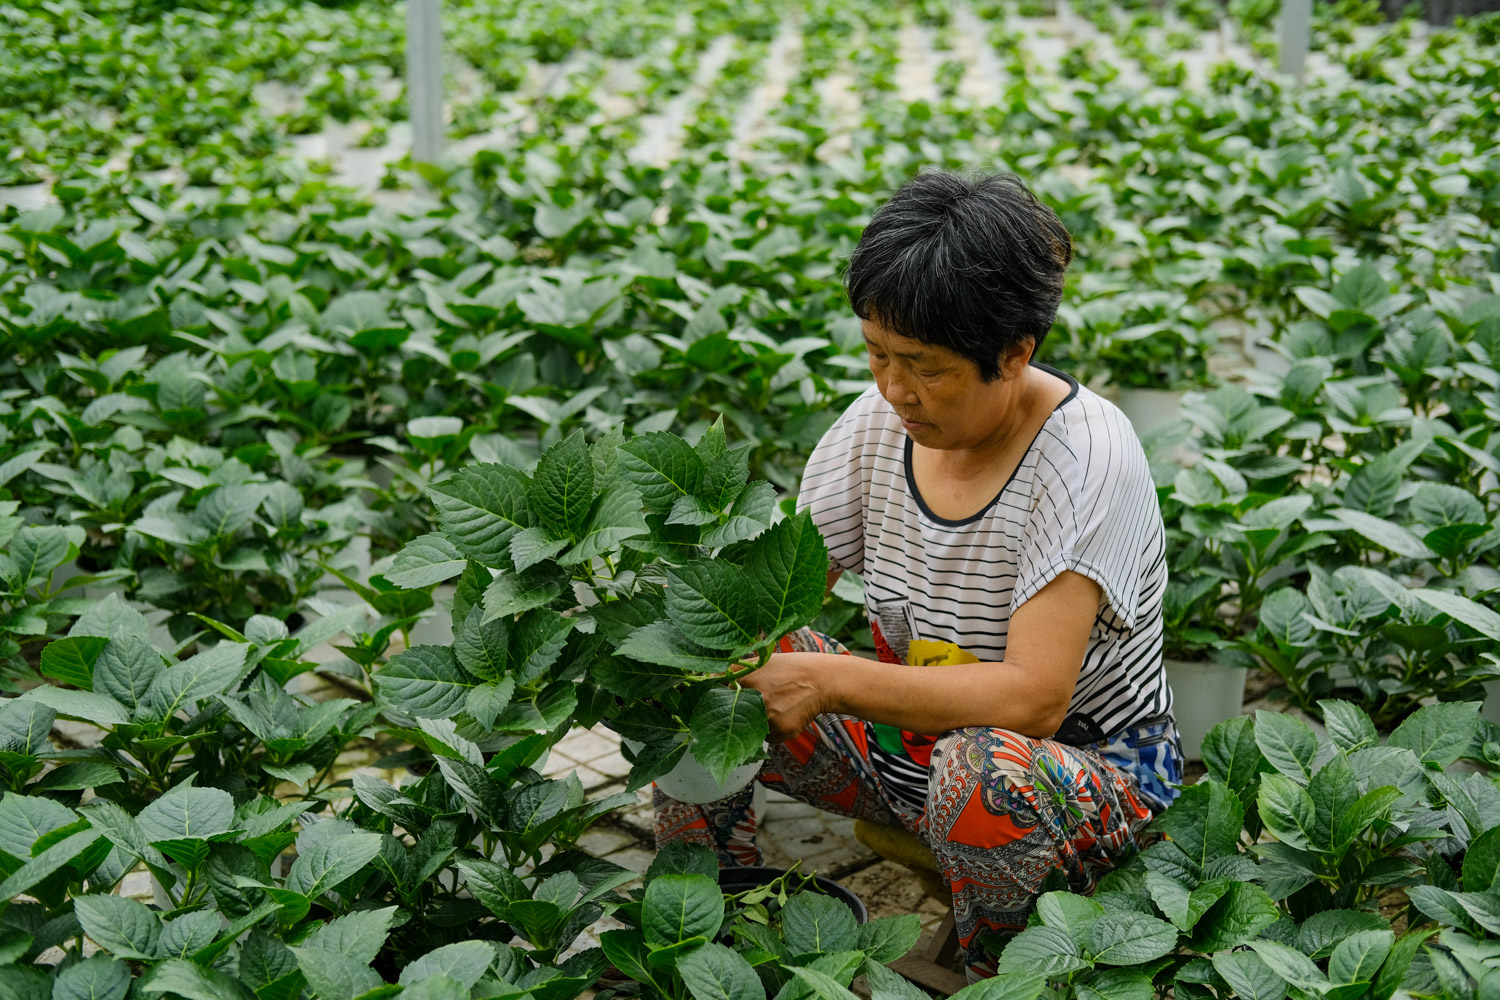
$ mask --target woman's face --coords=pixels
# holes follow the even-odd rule
[[[976,363],[947,348],[895,334],[872,319],[862,321],[871,372],[883,397],[902,420],[905,430],[917,445],[938,450],[975,448],[992,438],[1015,409],[1028,355],[1021,349],[1002,359],[1002,377],[989,383],[981,379]]]

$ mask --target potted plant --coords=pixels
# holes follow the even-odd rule
[[[441,714],[458,713],[483,725],[525,690],[535,699],[534,671],[546,668],[578,684],[579,719],[586,726],[601,721],[635,743],[629,788],[638,788],[679,766],[690,752],[720,787],[737,770],[747,782],[757,769],[768,727],[760,694],[735,682],[766,662],[780,637],[811,622],[822,607],[827,571],[826,547],[806,514],[779,520],[774,487],[748,476],[748,447],[729,448],[721,422],[708,429],[695,446],[665,431],[628,438],[616,432],[589,446],[578,431],[547,449],[531,474],[500,462],[473,465],[430,487],[442,528],[409,544],[393,561],[393,578],[409,586],[435,584],[456,576],[454,654],[423,670],[446,682]],[[493,656],[476,651],[492,648],[520,657],[503,677]]]

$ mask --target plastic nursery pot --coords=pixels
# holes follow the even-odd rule
[[[1243,712],[1244,691],[1248,674],[1248,668],[1226,666],[1210,661],[1190,662],[1167,659],[1164,664],[1173,699],[1173,713],[1181,739],[1184,756],[1190,760],[1201,760],[1202,741],[1213,726]]]
[[[769,884],[787,873],[787,869],[762,866],[721,868],[719,874],[720,889],[727,893],[740,893]],[[802,891],[817,891],[841,901],[853,912],[857,924],[862,925],[868,921],[869,914],[861,899],[851,891],[831,879],[821,876],[815,876],[814,881]]]
[[[754,761],[736,768],[722,784],[716,781],[706,767],[698,762],[689,749],[674,768],[655,780],[655,784],[672,800],[689,804],[704,804],[724,799],[750,784],[760,772],[763,761]],[[628,739],[621,740],[633,755],[642,748],[644,744]]]

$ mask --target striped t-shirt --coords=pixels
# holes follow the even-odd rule
[[[824,435],[806,465],[798,500],[824,534],[834,568],[860,573],[878,653],[886,662],[906,662],[911,639],[953,643],[982,663],[1004,660],[1010,615],[1064,570],[1075,571],[1097,582],[1103,594],[1067,717],[1055,738],[1071,744],[1088,744],[1171,711],[1171,698],[1162,663],[1162,603],[1167,581],[1164,528],[1146,456],[1127,418],[1113,405],[1056,370],[1038,366],[1072,384],[1069,396],[1055,408],[1000,494],[977,515],[956,521],[935,516],[922,499],[911,471],[912,445],[897,416],[873,386],[861,395]],[[915,734],[869,723],[871,757],[890,795],[919,810],[924,806],[933,735]]]

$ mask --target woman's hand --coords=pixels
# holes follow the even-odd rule
[[[764,666],[740,679],[741,686],[759,691],[763,698],[770,725],[769,740],[774,743],[783,743],[799,734],[811,723],[816,715],[826,710],[826,693],[818,682],[819,674],[814,661],[828,658],[820,654],[794,653],[773,653]]]

